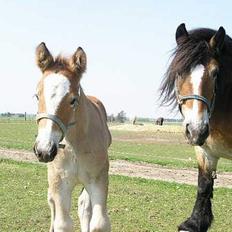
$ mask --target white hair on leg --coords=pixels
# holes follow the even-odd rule
[[[78,214],[80,221],[81,228],[81,232],[89,232],[90,221],[92,216],[92,208],[89,194],[87,192],[84,188],[83,190],[80,196],[79,195],[78,204]]]

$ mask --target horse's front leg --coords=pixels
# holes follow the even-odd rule
[[[73,223],[71,218],[69,214],[70,214],[71,202],[71,195],[74,185],[72,181],[73,178],[70,179],[70,175],[67,175],[67,171],[55,168],[53,165],[48,165],[48,180],[49,184],[48,193],[48,202],[50,206],[51,210],[51,221],[50,232],[72,232],[73,230]]]
[[[198,163],[198,185],[197,198],[190,218],[189,218],[178,227],[178,231],[189,232],[206,232],[211,225],[213,218],[213,214],[211,204],[211,198],[213,198],[213,189],[214,181],[218,159],[218,158],[212,156],[200,147],[196,147],[196,152]]]
[[[108,185],[108,168],[107,168],[102,171],[100,176],[93,180],[86,187],[90,197],[92,209],[92,215],[89,227],[89,231],[92,232],[109,232],[111,231],[111,227],[110,222],[107,211],[107,205]]]

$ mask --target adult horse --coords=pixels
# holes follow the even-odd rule
[[[34,151],[39,161],[48,163],[48,180],[49,184],[48,195],[48,200],[51,210],[51,221],[50,232],[68,232],[73,231],[73,224],[69,214],[71,205],[71,193],[77,183],[81,183],[85,186],[78,200],[78,212],[82,232],[110,231],[110,222],[107,214],[108,174],[109,164],[108,159],[107,150],[111,142],[111,136],[106,123],[106,113],[103,105],[99,100],[94,97],[90,97],[85,95],[80,85],[80,81],[83,73],[86,69],[86,54],[80,46],[70,58],[66,58],[59,56],[54,59],[43,42],[37,47],[36,54],[37,64],[42,72],[42,77],[37,86],[38,110],[37,118],[38,128],[38,135],[34,147]],[[59,149],[59,143],[62,141],[63,148]]]
[[[157,125],[161,125],[162,127],[164,119],[163,117],[160,117],[156,119],[155,124]]]
[[[196,200],[191,216],[178,227],[179,231],[200,232],[206,232],[211,225],[213,219],[213,215],[211,207],[211,199],[213,196],[213,188],[217,165],[219,157],[232,158],[232,100],[232,39],[226,35],[223,27],[220,27],[218,31],[203,28],[187,31],[184,24],[180,24],[176,31],[176,38],[177,46],[175,50],[173,59],[167,71],[161,86],[161,97],[163,97],[163,103],[173,103],[178,106],[184,118],[183,126],[185,127],[185,133],[190,144],[194,145],[198,162],[198,188]]]

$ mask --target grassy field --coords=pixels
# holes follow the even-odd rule
[[[118,176],[110,176],[110,185],[108,205],[110,217],[112,222],[112,231],[117,232],[171,232],[176,231],[176,226],[180,223],[190,214],[195,197],[195,187],[183,185],[133,178],[129,178]],[[0,195],[1,208],[0,219],[0,231],[9,232],[29,232],[48,231],[50,220],[50,212],[47,204],[46,197],[47,187],[46,166],[42,165],[25,163],[6,160],[0,160],[0,178],[1,182]],[[220,188],[215,190],[213,207],[215,214],[215,223],[210,231],[215,232],[223,231],[224,232],[230,232],[232,221],[232,190]],[[72,217],[75,223],[75,231],[79,230],[79,224],[76,211],[77,199],[80,190],[80,186],[73,194]]]
[[[137,126],[126,124],[124,125],[110,125],[110,129],[113,137],[113,142],[109,150],[110,159],[119,159],[133,161],[141,161],[158,164],[169,167],[188,168],[192,168],[197,166],[193,147],[187,144],[184,138],[181,125],[167,125],[162,127],[151,124],[146,124],[143,126]],[[26,122],[22,121],[11,121],[7,123],[0,120],[0,147],[3,148],[22,149],[31,151],[37,131],[37,127],[34,121],[30,121]],[[232,164],[230,160],[221,159],[219,163],[219,171],[232,171]]]

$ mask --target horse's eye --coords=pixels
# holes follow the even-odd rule
[[[218,74],[218,69],[214,69],[211,73],[211,75],[215,80]]]

